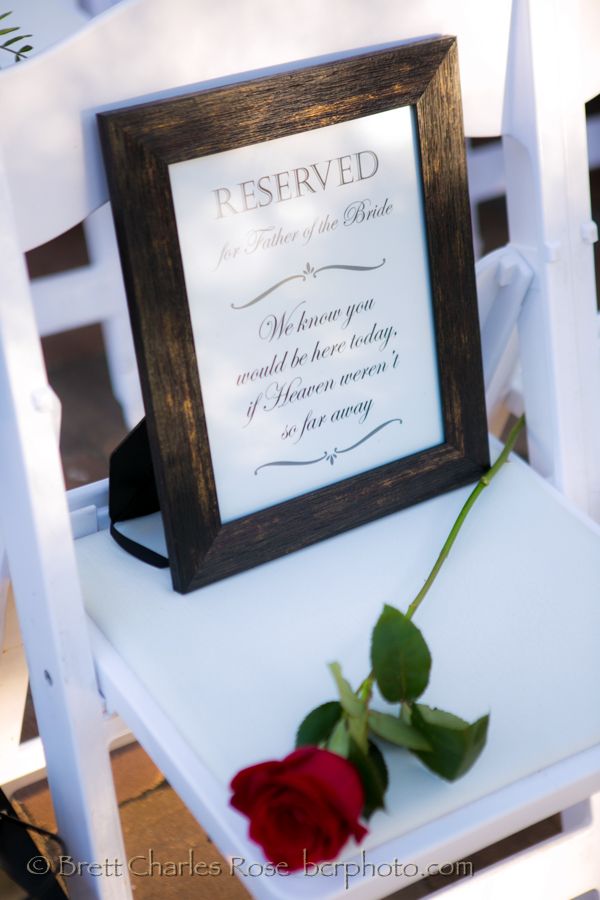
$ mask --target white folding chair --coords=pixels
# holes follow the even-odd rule
[[[475,254],[477,259],[482,255],[483,243],[479,218],[479,204],[504,197],[506,193],[506,178],[504,168],[504,160],[502,144],[499,139],[487,142],[475,144],[471,143],[467,146],[467,159],[469,178],[469,187],[473,228]],[[589,169],[594,170],[600,168],[600,113],[594,112],[588,116],[586,125]]]
[[[578,37],[582,52],[575,65],[575,75],[564,72],[558,63],[556,53],[562,60],[566,47],[548,40],[547,28],[536,23],[529,47],[528,22],[523,21],[516,38],[524,42],[522,49],[515,48],[528,84],[534,84],[533,93],[520,91],[521,72],[512,82],[516,103],[508,102],[502,140],[469,148],[467,156],[475,248],[478,256],[481,247],[477,208],[478,203],[508,193],[511,242],[519,245],[525,257],[537,252],[539,269],[549,275],[551,284],[558,280],[560,294],[571,277],[564,257],[561,266],[555,266],[568,243],[588,261],[574,270],[584,283],[570,286],[574,296],[590,296],[590,256],[582,246],[597,241],[597,226],[590,220],[587,172],[600,166],[600,117],[597,113],[585,119],[581,105],[598,95],[596,64],[600,26],[598,4],[582,1],[566,10],[565,40],[574,33],[573,22],[584,22]],[[522,407],[523,377],[517,362],[517,342],[515,334],[504,357],[488,404],[490,410],[498,410],[503,402],[505,415],[507,409],[518,414]],[[537,191],[546,215],[535,222],[529,211],[534,207],[526,202],[524,191]],[[575,180],[573,184],[565,182],[563,190],[555,190],[555,172],[567,166]],[[544,389],[544,376],[539,372],[535,375],[525,374],[532,391],[534,381]],[[537,92],[542,92],[547,106],[526,107]],[[536,465],[539,470],[550,474],[554,465],[538,459]],[[557,106],[550,100],[554,83],[562,114],[557,116]],[[523,154],[520,147],[531,148],[536,145],[544,152]],[[589,325],[600,340],[600,318],[595,326],[589,320]],[[553,328],[565,335],[569,329],[556,322]],[[573,487],[578,502],[582,502],[582,491]],[[581,474],[587,466],[583,461],[578,470]],[[555,234],[548,238],[549,222]],[[563,409],[572,402],[565,397]],[[532,324],[534,332],[541,323]],[[574,481],[580,476],[572,473]],[[598,348],[592,355],[598,357]]]
[[[35,278],[32,284],[32,294],[39,332],[44,337],[97,323],[101,325],[112,390],[121,407],[126,424],[133,428],[143,416],[143,406],[121,272],[110,210],[106,206],[95,211],[82,222],[89,259],[87,264]],[[22,33],[31,33],[33,48],[27,56],[32,59],[58,42],[69,37],[88,22],[90,17],[107,9],[119,0],[45,0],[44,4],[36,0],[20,0],[11,7],[13,14],[2,25],[19,25]],[[14,64],[14,59],[7,53],[1,53],[0,67]]]
[[[109,11],[66,44],[2,77],[4,175],[0,180],[0,412],[0,519],[59,827],[73,857],[82,861],[125,859],[111,780],[101,707],[119,712],[225,855],[260,861],[260,851],[247,840],[245,820],[228,807],[228,781],[238,768],[291,751],[295,727],[306,711],[333,695],[324,663],[337,657],[353,682],[366,672],[368,632],[385,601],[403,606],[420,585],[467,493],[458,490],[183,597],[173,594],[168,575],[124,555],[106,534],[106,483],[80,488],[66,500],[51,417],[53,402],[44,371],[21,253],[80,221],[106,200],[94,113],[134,98],[230,75],[433,33],[458,34],[467,134],[505,135],[512,247],[480,267],[487,359],[497,359],[499,346],[518,317],[532,463],[584,509],[597,510],[599,471],[595,322],[583,103],[600,74],[584,54],[587,81],[577,81],[578,38],[589,30],[594,5],[542,0],[488,3],[439,0],[424,3],[303,0],[292,9],[269,0],[216,6],[191,0],[130,0]],[[364,848],[374,867],[397,859],[424,867],[459,859],[550,814],[566,810],[563,835],[446,891],[450,895],[564,900],[600,887],[600,863],[590,849],[597,837],[594,792],[600,790],[600,718],[594,696],[600,670],[596,638],[600,625],[600,529],[529,467],[515,459],[484,494],[418,617],[435,659],[427,700],[469,718],[492,711],[489,744],[474,770],[453,786],[440,783],[398,749],[387,752],[392,777],[387,812],[375,815]],[[339,877],[246,878],[244,884],[256,897],[382,897],[410,882],[381,874],[351,879],[348,891]],[[72,896],[129,897],[127,879],[82,877],[68,883]],[[554,72],[559,56],[568,74]]]

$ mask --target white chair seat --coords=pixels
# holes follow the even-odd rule
[[[185,596],[173,593],[168,570],[155,570],[125,554],[103,530],[75,542],[87,611],[104,638],[96,641],[99,680],[108,697],[120,693],[118,679],[107,680],[102,656],[113,648],[124,662],[123,674],[143,684],[169,723],[173,738],[195,762],[188,779],[200,772],[192,807],[225,853],[259,862],[260,849],[246,841],[246,821],[224,806],[230,779],[239,768],[291,752],[298,721],[314,706],[336,696],[325,664],[337,659],[353,684],[369,673],[369,632],[385,602],[405,609],[425,578],[470,488],[463,488]],[[491,711],[489,744],[471,772],[453,785],[439,780],[406,752],[386,747],[391,776],[386,811],[374,815],[364,845],[369,862],[416,861],[420,849],[439,864],[449,860],[460,845],[440,845],[441,859],[431,855],[442,816],[454,815],[457,840],[469,827],[469,803],[495,817],[507,815],[506,834],[590,795],[589,780],[582,787],[582,767],[561,770],[560,761],[587,750],[597,769],[600,746],[600,706],[589,704],[590,686],[600,684],[600,602],[600,529],[568,506],[565,500],[521,461],[513,458],[478,501],[441,573],[415,619],[433,651],[432,679],[423,700],[471,720]],[[333,878],[247,879],[246,886],[259,897],[327,896],[333,888]],[[379,897],[400,886],[383,877],[377,884],[351,879],[352,896]],[[154,752],[153,725],[147,721],[142,729],[149,752]],[[536,781],[544,777],[544,807],[535,806]],[[480,814],[477,820],[481,847],[487,842]],[[213,817],[211,797],[221,809],[219,822]],[[351,846],[344,859],[357,853]]]

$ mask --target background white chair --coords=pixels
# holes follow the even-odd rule
[[[476,255],[480,249],[477,204],[506,193],[511,241],[531,263],[533,254],[538,257],[536,269],[548,280],[549,293],[560,295],[567,285],[577,304],[585,296],[587,305],[592,303],[590,258],[581,245],[598,241],[597,225],[590,220],[588,171],[600,165],[600,118],[597,113],[585,119],[581,105],[597,96],[598,84],[594,61],[600,23],[597,3],[579,2],[565,12],[563,42],[560,34],[552,38],[551,28],[537,21],[532,9],[531,25],[524,18],[519,27],[517,56],[521,56],[510,90],[514,91],[515,104],[507,102],[502,141],[468,148],[468,164]],[[547,375],[528,368],[524,375],[517,364],[517,341],[514,335],[502,363],[502,375],[497,376],[491,408],[498,407],[502,393],[510,409],[518,415],[523,403],[523,377],[528,383],[529,391],[544,390]],[[566,385],[556,414],[565,417],[565,445],[559,452],[567,459],[578,430],[567,409],[580,404]],[[582,458],[569,474],[555,475],[556,481],[581,504],[586,490],[576,484],[590,465]],[[561,341],[570,328],[560,316],[572,313],[551,304],[549,309],[552,331],[557,337],[557,365],[568,348]],[[553,465],[544,446],[547,436],[529,446],[537,469],[552,477]],[[567,72],[558,61],[573,53],[573,38],[582,48],[573,72]],[[553,175],[562,167],[568,167],[574,182],[565,180],[560,191]],[[588,334],[585,369],[600,357],[600,346],[592,352]],[[574,267],[563,257],[568,244],[580,255]],[[538,316],[528,319],[531,341],[541,324]],[[588,328],[600,339],[600,319],[594,324],[587,313]],[[597,486],[592,489],[594,516],[598,516]],[[531,215],[537,201],[543,205],[544,216]],[[596,394],[593,386],[583,403],[592,402]],[[522,78],[533,90],[519,90]],[[528,151],[537,142],[542,151],[537,154]],[[552,428],[550,414],[546,425],[548,434]],[[549,99],[555,87],[556,105]],[[556,115],[556,131],[552,126],[552,114]],[[528,419],[530,428],[534,427],[530,412]],[[579,341],[574,333],[571,340]]]
[[[95,211],[83,221],[84,238],[89,258],[87,264],[35,278],[32,284],[32,294],[39,332],[43,337],[97,323],[101,325],[113,393],[120,404],[127,427],[133,428],[143,416],[143,406],[121,272],[110,210],[107,206]],[[32,51],[27,55],[31,60],[58,42],[72,36],[89,21],[90,17],[106,10],[119,0],[51,0],[18,0],[11,6],[12,14],[3,24],[10,26],[19,25],[22,33],[31,33]],[[14,65],[14,60],[8,53],[1,53],[0,67]]]
[[[117,6],[63,46],[2,76],[3,149],[6,168],[2,201],[0,368],[2,527],[60,829],[78,860],[124,858],[109,770],[96,676],[109,708],[120,712],[225,852],[257,853],[245,843],[245,826],[226,806],[226,773],[257,756],[285,752],[297,718],[328,690],[318,657],[340,654],[351,676],[361,668],[362,645],[375,606],[418,584],[461,499],[461,491],[389,518],[202,592],[174,605],[166,580],[122,557],[104,536],[106,486],[82,488],[71,497],[75,533],[86,534],[78,551],[86,602],[93,618],[93,655],[90,650],[52,420],[54,403],[46,383],[21,253],[82,220],[106,199],[94,120],[95,111],[135,97],[233,73],[435,32],[458,33],[468,135],[505,134],[512,251],[481,267],[482,294],[508,299],[511,312],[504,317],[487,301],[491,355],[498,355],[493,336],[515,320],[530,272],[535,273],[518,319],[532,462],[582,508],[595,510],[598,498],[598,371],[592,325],[595,319],[583,100],[597,92],[600,77],[590,51],[582,55],[577,42],[593,25],[594,6],[536,0],[494,3],[483,14],[478,3],[394,3],[321,5],[305,0],[301,22],[286,28],[291,12],[268,0],[236,8],[239,42],[230,34],[231,9],[206,7],[191,0],[139,0]],[[415,788],[395,779],[388,818],[374,823],[372,857],[383,861],[397,850],[406,860],[443,862],[466,854],[535,820],[582,801],[600,787],[600,726],[589,709],[585,680],[594,670],[593,634],[600,540],[597,530],[567,507],[525,467],[515,464],[460,545],[443,583],[459,636],[484,622],[473,613],[482,607],[517,655],[528,629],[564,637],[561,590],[568,591],[570,567],[577,567],[578,589],[571,601],[570,640],[559,646],[575,692],[564,714],[573,730],[539,721],[540,709],[554,711],[556,672],[545,639],[524,670],[539,677],[527,755],[498,753],[511,734],[499,731],[478,771],[450,796],[410,769]],[[296,630],[307,617],[300,590],[308,573],[316,573],[335,604],[323,610],[337,622],[348,602],[356,613],[336,641],[314,642],[315,672],[297,679],[294,699],[263,732],[244,727],[243,742],[222,712],[230,687],[217,683],[208,695],[202,658],[187,643],[198,635],[213,683],[216,675],[211,654],[227,618],[237,624],[236,634],[223,631],[222,653],[248,665],[229,696],[246,727],[252,707],[247,692],[254,682],[263,712],[276,707],[278,691],[305,661],[292,657],[281,630],[259,634],[256,624],[277,616]],[[465,715],[482,697],[470,679],[475,669],[499,723],[510,723],[509,672],[498,696],[492,689],[492,655],[510,660],[500,646],[457,659],[444,656],[444,633],[452,623],[440,614],[440,596],[420,620],[434,646],[436,666],[451,665],[449,687]],[[590,832],[578,827],[543,850],[493,874],[501,890],[526,866],[537,874],[527,896],[566,900],[551,859],[588,849]],[[259,895],[307,896],[342,884],[292,881],[251,883]],[[502,521],[514,515],[504,568],[491,579],[481,534],[501,540]],[[125,880],[73,882],[72,895],[129,896]],[[582,855],[569,873],[571,894],[600,886],[595,860],[585,867]],[[280,668],[277,689],[252,670],[252,646]],[[381,880],[353,885],[354,896],[381,896],[400,885]],[[507,594],[500,610],[499,586],[528,575],[527,596]],[[378,560],[376,581],[359,568],[362,542]],[[204,701],[212,739],[196,723],[190,698]],[[521,555],[515,546],[529,522],[535,525]],[[262,15],[274,31],[246,33]],[[396,570],[401,539],[412,565]],[[559,54],[569,61],[568,76],[554,73]],[[395,774],[407,770],[403,757],[391,753]],[[541,606],[534,576],[545,580]],[[481,889],[477,879],[452,891]],[[577,81],[576,61],[584,63],[584,79]],[[483,584],[490,592],[472,607]],[[160,664],[168,655],[169,682]],[[481,41],[483,23],[493,42]],[[17,223],[12,226],[8,185]],[[52,132],[58,145],[40,138]],[[136,37],[141,55],[130,52]],[[435,701],[444,704],[440,683]],[[411,827],[400,839],[394,830]]]

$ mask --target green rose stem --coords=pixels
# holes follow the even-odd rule
[[[425,583],[408,608],[405,618],[412,619],[412,618],[431,587],[451,549],[468,514],[485,487],[487,487],[506,462],[525,424],[525,417],[523,414],[518,420],[511,430],[502,451],[493,466],[481,477],[462,508]],[[374,675],[372,671],[359,687],[357,694],[362,701],[370,702],[374,680]]]
[[[369,734],[411,751],[432,772],[448,781],[454,781],[470,770],[486,745],[489,713],[470,723],[449,712],[417,702],[427,688],[432,660],[430,651],[419,629],[410,621],[424,599],[449,553],[468,514],[479,496],[505,464],[525,423],[523,415],[514,426],[496,462],[480,479],[463,506],[428,577],[405,614],[387,604],[373,630],[371,649],[372,670],[356,692],[344,677],[339,662],[330,663],[329,668],[337,687],[339,699],[322,704],[308,713],[297,730],[295,753],[280,762],[274,761],[245,769],[234,778],[232,806],[251,817],[254,809],[263,810],[263,795],[270,804],[273,791],[264,772],[265,764],[278,772],[276,779],[281,779],[281,768],[293,759],[294,785],[283,792],[284,804],[278,799],[279,818],[293,823],[285,851],[292,861],[303,857],[305,864],[307,851],[298,844],[307,832],[297,825],[299,815],[304,816],[304,808],[296,806],[303,787],[298,788],[298,754],[318,762],[309,769],[310,805],[312,810],[316,776],[324,765],[323,783],[328,797],[341,788],[329,773],[336,756],[351,764],[346,775],[352,774],[357,789],[355,818],[369,819],[376,810],[384,808],[389,776],[384,757],[377,745],[369,739]],[[340,845],[319,847],[312,862],[333,859],[351,833],[359,842],[367,830],[357,822],[345,832]],[[400,714],[369,710],[375,680],[383,698],[393,704],[400,703]],[[279,850],[270,851],[264,838],[254,837],[263,847],[269,860],[278,859]],[[265,835],[272,839],[273,823],[268,823]],[[282,780],[276,780],[278,796],[282,797]],[[349,808],[345,785],[343,809]],[[255,782],[251,781],[257,768],[260,774]],[[257,833],[256,818],[250,827]],[[256,793],[248,785],[256,784]]]
[[[491,482],[505,463],[515,444],[519,435],[525,424],[525,416],[522,415],[511,430],[504,447],[498,458],[491,468],[481,477],[462,508],[425,583],[408,608],[406,618],[411,619],[424,599],[449,553],[468,514],[482,492]]]

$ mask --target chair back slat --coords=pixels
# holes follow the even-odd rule
[[[501,0],[491,6],[476,0],[387,0],[328,0],[326,11],[319,0],[304,0],[302,11],[290,29],[290,15],[278,0],[254,0],[253,4],[213,3],[208,0],[129,0],[114,7],[61,44],[20,65],[6,70],[0,77],[1,142],[16,210],[21,247],[25,250],[46,241],[79,222],[108,198],[100,157],[95,112],[129,102],[133,98],[162,96],[181,87],[272,67],[292,68],[295,60],[318,58],[435,33],[458,33],[467,134],[500,134],[510,14],[510,0]],[[481,38],[482,29],[494,29],[495,40],[489,48]]]

